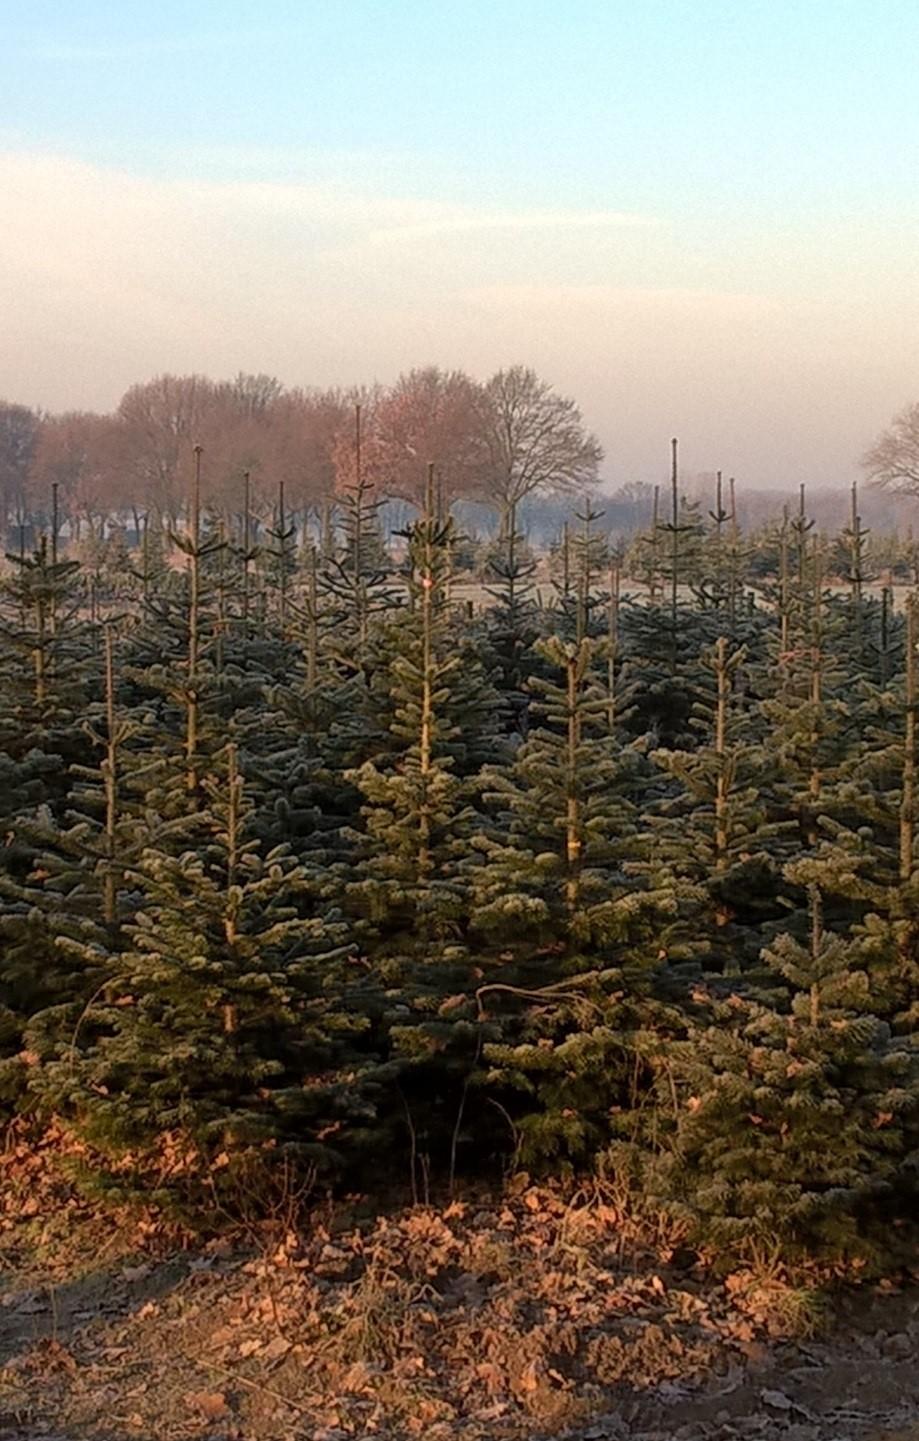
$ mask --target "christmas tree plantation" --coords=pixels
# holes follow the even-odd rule
[[[263,527],[253,527],[248,474],[243,515],[204,510],[197,450],[184,522],[169,533],[149,524],[135,553],[115,544],[85,567],[48,547],[11,560],[0,588],[0,1101],[7,1114],[61,1122],[90,1146],[90,1184],[153,1186],[201,1212],[285,1168],[363,1189],[446,1187],[520,1166],[550,1174],[613,1173],[635,1200],[682,1216],[697,1241],[736,1250],[778,1240],[787,1249],[880,1260],[906,1249],[919,1189],[919,857],[916,830],[919,607],[870,592],[871,544],[856,515],[838,540],[820,537],[803,511],[766,535],[742,536],[720,478],[712,511],[682,501],[675,470],[669,507],[628,553],[608,543],[599,507],[581,506],[560,538],[547,587],[510,507],[473,608],[455,568],[467,545],[431,471],[395,562],[360,467],[317,533],[278,496]]]

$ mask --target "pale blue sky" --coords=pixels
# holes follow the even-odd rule
[[[293,384],[389,378],[413,362],[463,365],[478,375],[520,359],[578,398],[609,451],[609,479],[655,478],[671,431],[681,432],[688,466],[733,469],[757,482],[848,479],[861,449],[894,409],[919,396],[919,102],[919,6],[899,0],[733,0],[607,0],[506,0],[180,4],[0,2],[0,180],[7,198],[0,271],[0,394],[50,406],[110,406],[131,381],[166,369],[271,369]]]

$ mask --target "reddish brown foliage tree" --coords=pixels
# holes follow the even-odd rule
[[[376,419],[383,482],[388,495],[421,503],[429,464],[433,464],[444,497],[471,496],[482,490],[487,478],[487,449],[481,423],[482,403],[481,388],[461,371],[446,372],[432,366],[405,373],[383,397],[378,408]]]

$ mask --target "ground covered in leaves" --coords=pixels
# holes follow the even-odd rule
[[[632,1221],[611,1191],[594,1187],[563,1195],[517,1178],[500,1202],[473,1198],[368,1217],[359,1204],[314,1210],[308,1223],[294,1227],[288,1217],[196,1245],[154,1213],[130,1209],[108,1214],[80,1199],[67,1177],[68,1146],[54,1135],[42,1147],[15,1141],[0,1162],[0,1433],[4,1441],[180,1441],[344,1440],[354,1437],[519,1441],[566,1436],[582,1441],[783,1436],[788,1441],[919,1441],[919,1292],[907,1277],[875,1287],[842,1287],[828,1300],[769,1261],[718,1277],[669,1232]]]

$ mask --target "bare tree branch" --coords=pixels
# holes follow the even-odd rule
[[[897,414],[886,431],[881,434],[862,459],[862,464],[872,481],[902,494],[919,494],[919,403],[914,403]]]

